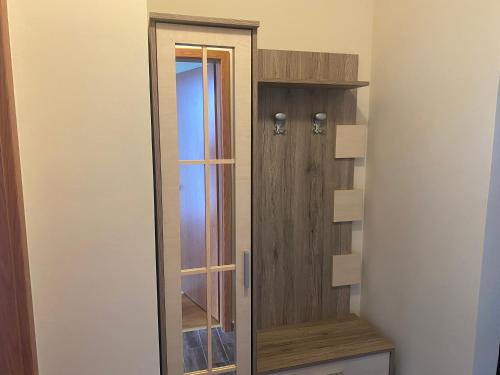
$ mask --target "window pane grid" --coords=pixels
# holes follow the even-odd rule
[[[205,161],[209,159],[209,151],[208,138],[209,134],[208,121],[208,81],[207,58],[207,51],[206,47],[202,47],[202,74],[203,96],[203,117],[204,139],[204,159]],[[211,288],[211,272],[206,272],[206,286],[207,306],[206,310],[207,326],[207,370],[209,374],[212,374],[212,350],[212,335],[211,324],[212,312],[211,305],[212,301]],[[210,228],[210,206],[209,183],[209,164],[204,164],[205,174],[205,250],[206,253],[205,258],[206,262],[204,267],[208,267],[210,256],[210,237],[211,233]]]
[[[203,100],[203,159],[195,159],[191,160],[183,159],[178,159],[178,165],[198,165],[203,166],[204,172],[205,227],[205,253],[204,266],[200,267],[181,269],[181,276],[198,275],[205,275],[206,287],[206,303],[207,343],[207,369],[184,373],[188,375],[217,374],[231,373],[235,375],[237,367],[235,364],[214,368],[212,336],[212,295],[211,290],[214,274],[224,271],[236,271],[236,265],[232,262],[226,265],[211,265],[211,237],[214,233],[211,233],[211,219],[210,188],[210,169],[212,166],[227,165],[235,166],[236,162],[234,158],[218,158],[218,154],[213,158],[210,148],[211,135],[209,126],[210,116],[208,105],[208,101],[211,100],[208,89],[209,81],[208,63],[209,61],[207,47],[193,47],[193,49],[201,49],[202,92]],[[234,147],[232,142],[230,142],[230,148]],[[226,117],[225,121],[230,120]],[[232,152],[229,156],[233,156]]]

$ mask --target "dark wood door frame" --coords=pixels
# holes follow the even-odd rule
[[[11,375],[38,375],[34,330],[33,314],[29,272],[23,201],[14,99],[6,0],[0,0],[0,325],[0,374]]]

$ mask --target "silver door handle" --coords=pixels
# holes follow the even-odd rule
[[[251,278],[251,262],[250,251],[246,250],[245,252],[244,250],[244,286],[245,290],[250,288]]]

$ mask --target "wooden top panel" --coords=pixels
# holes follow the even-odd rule
[[[236,19],[231,19],[208,17],[182,15],[163,13],[154,13],[150,13],[150,21],[163,22],[177,24],[206,26],[248,29],[257,29],[260,23],[257,21],[242,20]]]
[[[358,55],[350,54],[343,54],[311,52],[258,49],[258,63],[259,81],[284,81],[299,82],[306,81],[319,83],[320,82],[342,82],[357,81],[358,71]]]
[[[325,362],[344,359],[394,350],[394,345],[364,320],[352,314],[347,318],[343,320],[329,320],[306,323],[259,331],[257,335],[257,372],[262,375],[273,371],[305,366]]]
[[[277,80],[263,79],[258,81],[260,85],[272,86],[289,87],[301,88],[308,87],[320,88],[341,89],[355,89],[367,86],[370,84],[366,81],[324,81],[306,80],[302,81],[282,80],[284,79]]]

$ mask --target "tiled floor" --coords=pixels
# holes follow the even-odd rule
[[[184,357],[184,362],[185,372],[189,372],[206,369],[207,367],[207,329],[195,330],[183,333]],[[220,327],[212,328],[212,361],[214,368],[234,364],[234,332],[224,332]],[[235,372],[227,374],[234,375]]]

